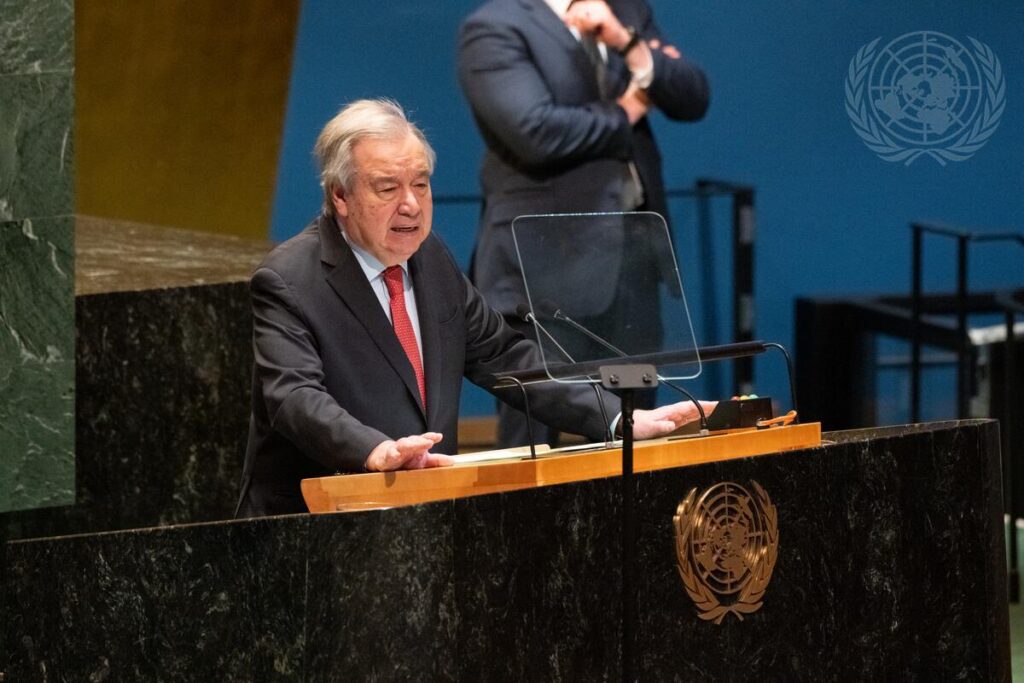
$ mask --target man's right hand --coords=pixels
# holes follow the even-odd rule
[[[618,98],[617,103],[626,112],[628,120],[631,125],[636,123],[647,114],[650,108],[650,102],[645,92],[634,84],[630,85],[624,94]]]
[[[416,469],[430,467],[451,466],[455,461],[450,456],[430,453],[429,449],[441,441],[444,435],[434,432],[428,432],[423,434],[404,437],[396,441],[390,440],[381,443],[371,451],[365,462],[366,469],[372,471],[391,471],[401,469]]]
[[[629,42],[631,35],[621,23],[605,0],[578,0],[571,3],[563,17],[563,21],[566,25],[576,29],[582,34],[592,34],[596,40],[604,43],[612,49],[620,50]]]

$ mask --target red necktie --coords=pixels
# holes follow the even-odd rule
[[[404,293],[403,269],[397,265],[386,268],[384,272],[384,278],[389,294],[393,326],[397,337],[405,352],[414,370],[424,410],[426,406],[425,379],[414,330],[406,308]]]

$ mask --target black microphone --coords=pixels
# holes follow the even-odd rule
[[[574,359],[540,322],[530,309],[525,303],[520,303],[516,309],[516,315],[525,322],[531,323],[550,340],[563,356],[567,359],[569,363],[577,363]],[[596,383],[591,382],[590,384],[593,388],[598,401],[605,429],[606,443],[610,443],[613,439],[614,435],[610,433],[610,424],[605,403],[601,391]]]
[[[549,300],[539,302],[538,309],[545,315],[569,325],[593,341],[620,357],[624,358],[629,357],[626,353],[573,319]],[[702,435],[708,432],[707,417],[699,401],[689,392],[658,375],[659,381],[681,394],[694,404],[700,416],[700,427]]]
[[[516,314],[523,322],[531,323],[545,335],[568,361],[570,363],[576,363],[572,357],[547,330],[540,322],[525,303],[520,303],[516,309]]]

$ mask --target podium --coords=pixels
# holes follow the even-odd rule
[[[112,680],[360,680],[541,681],[615,680],[619,679],[620,477],[600,471],[574,481],[500,491],[388,508],[187,525],[10,542],[1,667],[9,680],[61,679],[86,680],[99,672]],[[635,473],[638,587],[635,676],[639,681],[856,680],[1010,680],[1009,639],[997,423],[974,420],[824,433],[820,445],[649,469]],[[773,569],[755,612],[714,615],[691,596],[679,564],[680,503],[727,483],[745,488],[759,506],[770,497],[776,546]],[[479,474],[502,468],[479,465],[463,469]],[[721,607],[739,596],[714,593]],[[750,526],[750,537],[772,537]],[[727,548],[730,540],[721,534],[716,547]],[[690,527],[691,538],[710,538]]]
[[[326,477],[302,480],[302,489],[307,508],[314,513],[377,509],[596,479],[621,476],[621,446],[609,448],[594,447],[585,449],[571,447],[541,454],[536,460],[525,453],[489,462],[458,464],[453,467]],[[756,430],[741,430],[699,438],[677,437],[638,442],[635,446],[634,472],[644,472],[812,447],[820,445],[821,433],[819,422]]]

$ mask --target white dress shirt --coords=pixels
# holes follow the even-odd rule
[[[370,285],[377,297],[389,321],[393,324],[390,302],[390,297],[383,274],[386,267],[370,253],[353,242],[339,225],[343,237],[351,248]],[[420,357],[423,358],[423,352],[417,305],[410,275],[408,269],[408,261],[399,264],[403,271],[403,287],[406,309],[412,325]]]

